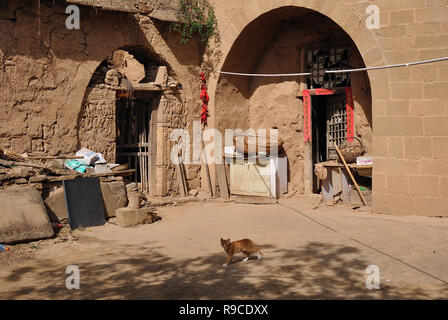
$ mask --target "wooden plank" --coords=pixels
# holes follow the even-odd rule
[[[165,90],[165,88],[157,85],[153,83],[134,83],[132,84],[134,91],[151,91],[160,92]]]
[[[312,143],[305,143],[304,164],[304,189],[305,194],[312,194],[314,190],[313,189],[314,179],[316,179],[314,176],[313,164]],[[302,47],[300,50],[300,54],[299,71],[301,73],[305,72],[306,66],[306,48]],[[300,92],[307,89],[306,76],[299,76],[299,86]],[[312,109],[312,101],[310,106]],[[300,96],[303,97],[303,94]],[[312,128],[312,122],[311,125]]]
[[[3,148],[1,145],[0,148],[0,155],[3,155],[8,158],[12,160],[19,161],[24,161],[25,159],[24,157],[13,151],[9,149]]]
[[[339,195],[342,191],[342,179],[341,174],[342,176],[341,169],[339,168],[332,168],[328,170],[331,172],[332,179],[333,195],[334,196],[335,196]]]
[[[90,177],[99,177],[118,176],[126,176],[134,174],[137,171],[134,169],[127,169],[129,170],[115,171],[106,173],[92,174],[85,174],[80,177],[84,177],[82,176]]]
[[[157,125],[158,109],[154,104],[156,100],[152,100],[152,107],[150,125],[149,151],[149,159],[150,165],[149,163],[150,194],[155,197],[156,185],[156,167],[157,145]],[[165,183],[160,181],[159,183]]]
[[[7,167],[16,166],[22,166],[35,168],[42,169],[46,170],[54,174],[61,175],[65,175],[72,174],[71,172],[66,170],[62,169],[51,168],[45,165],[41,164],[25,162],[10,161],[2,160],[0,158],[0,165]]]
[[[82,159],[85,157],[81,156],[66,155],[54,156],[40,156],[28,155],[28,159],[38,160],[42,160],[59,159]]]
[[[201,141],[203,157],[205,168],[206,169],[207,181],[209,189],[210,196],[213,197],[213,189],[210,174],[207,157],[205,149],[205,146],[202,135],[201,137]]]
[[[137,115],[138,113],[137,120],[137,127],[139,151],[138,155],[139,163],[139,169],[141,186],[141,190],[143,191],[145,182],[144,179],[144,160],[142,154],[142,145],[144,141],[143,140],[143,130],[142,126],[143,122],[142,116],[142,112],[140,107],[138,107],[137,110]]]
[[[182,176],[181,167],[180,169],[180,164],[176,164],[178,165],[174,165],[176,173],[176,180],[179,187],[179,193],[183,196],[187,196],[187,194],[185,190],[184,181]]]
[[[244,204],[276,204],[278,203],[277,199],[270,197],[249,196],[235,196],[235,203]]]
[[[183,185],[185,192],[186,196],[190,195],[189,194],[189,192],[187,180],[185,169],[185,167],[183,163],[180,163],[179,168],[180,166],[181,175],[182,177]]]
[[[218,164],[216,165],[218,177],[220,193],[220,197],[223,198],[229,198],[230,196],[229,189],[226,172],[225,163],[221,163],[223,164]]]
[[[151,181],[151,167],[152,163],[151,154],[151,138],[152,130],[151,125],[153,104],[152,106],[152,100],[150,100],[146,102],[147,111],[147,117],[148,115],[147,121],[145,124],[145,144],[146,144],[144,148],[147,154],[145,157],[146,163],[146,172],[145,170],[146,178],[145,176],[146,182],[146,193],[150,195],[151,184],[150,179]]]

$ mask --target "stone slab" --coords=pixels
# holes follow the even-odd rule
[[[37,189],[26,187],[17,187],[0,191],[0,243],[11,243],[49,238],[55,234],[53,230],[40,194]]]
[[[107,218],[115,217],[115,213],[118,208],[124,207],[128,204],[127,191],[125,185],[123,181],[114,181],[112,182],[101,182],[100,184],[102,197],[104,202],[105,216]]]
[[[64,223],[68,223],[68,213],[64,193],[62,186],[51,193],[49,197],[44,201],[45,206],[47,210],[48,216],[51,222]]]
[[[147,208],[133,209],[125,207],[126,208],[120,208],[116,210],[116,221],[118,225],[122,227],[126,227],[135,226],[141,224],[152,223],[157,218],[157,214],[155,213],[153,208]]]

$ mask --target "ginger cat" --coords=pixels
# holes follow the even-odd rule
[[[227,259],[225,264],[223,264],[223,267],[227,267],[232,261],[233,255],[242,252],[247,256],[243,261],[248,261],[249,257],[250,257],[251,253],[256,253],[259,260],[261,260],[261,256],[263,255],[257,246],[250,239],[246,239],[230,242],[230,239],[225,240],[221,238],[221,245],[224,249],[227,254]]]

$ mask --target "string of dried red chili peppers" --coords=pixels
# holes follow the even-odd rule
[[[201,82],[202,80],[201,88],[201,92],[200,97],[202,101],[202,106],[200,116],[202,125],[207,125],[207,119],[209,115],[208,110],[208,105],[209,97],[207,92],[206,83],[206,77],[204,73],[202,71],[201,76]]]

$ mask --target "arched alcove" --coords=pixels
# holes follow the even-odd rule
[[[141,46],[127,46],[116,50],[99,64],[92,76],[89,84],[86,89],[78,121],[78,148],[87,148],[96,152],[100,152],[109,163],[127,164],[129,169],[137,170],[130,180],[137,182],[143,191],[151,194],[166,195],[167,191],[167,175],[169,163],[160,160],[156,155],[166,149],[167,131],[171,126],[185,128],[185,123],[179,123],[183,113],[183,106],[180,94],[177,90],[179,83],[170,76],[171,67],[158,55],[154,53],[148,48]],[[156,182],[158,168],[165,173],[159,174],[161,180]],[[160,183],[159,192],[155,189]]]
[[[351,38],[341,27],[328,17],[314,10],[295,6],[285,6],[270,11],[259,16],[245,27],[236,39],[227,55],[221,70],[231,72],[277,74],[307,72],[307,54],[314,49],[325,51],[342,48],[346,48],[349,55],[345,68],[357,68],[366,67],[356,45]],[[214,106],[216,127],[220,130],[240,128],[267,129],[274,127],[278,128],[280,137],[285,141],[284,147],[288,157],[289,172],[288,177],[289,193],[305,193],[305,163],[308,156],[304,139],[303,110],[303,101],[299,97],[306,84],[310,84],[309,79],[301,77],[251,77],[221,74],[218,80]],[[354,133],[362,142],[366,149],[367,153],[371,152],[372,136],[372,102],[369,78],[366,72],[350,73],[350,83],[340,83],[342,87],[351,86],[354,103]],[[314,104],[325,98],[314,99],[313,106],[314,113],[318,108]],[[314,162],[319,162],[318,156],[314,156]],[[317,147],[313,147],[313,153],[317,152]],[[332,68],[338,67],[333,63]]]

